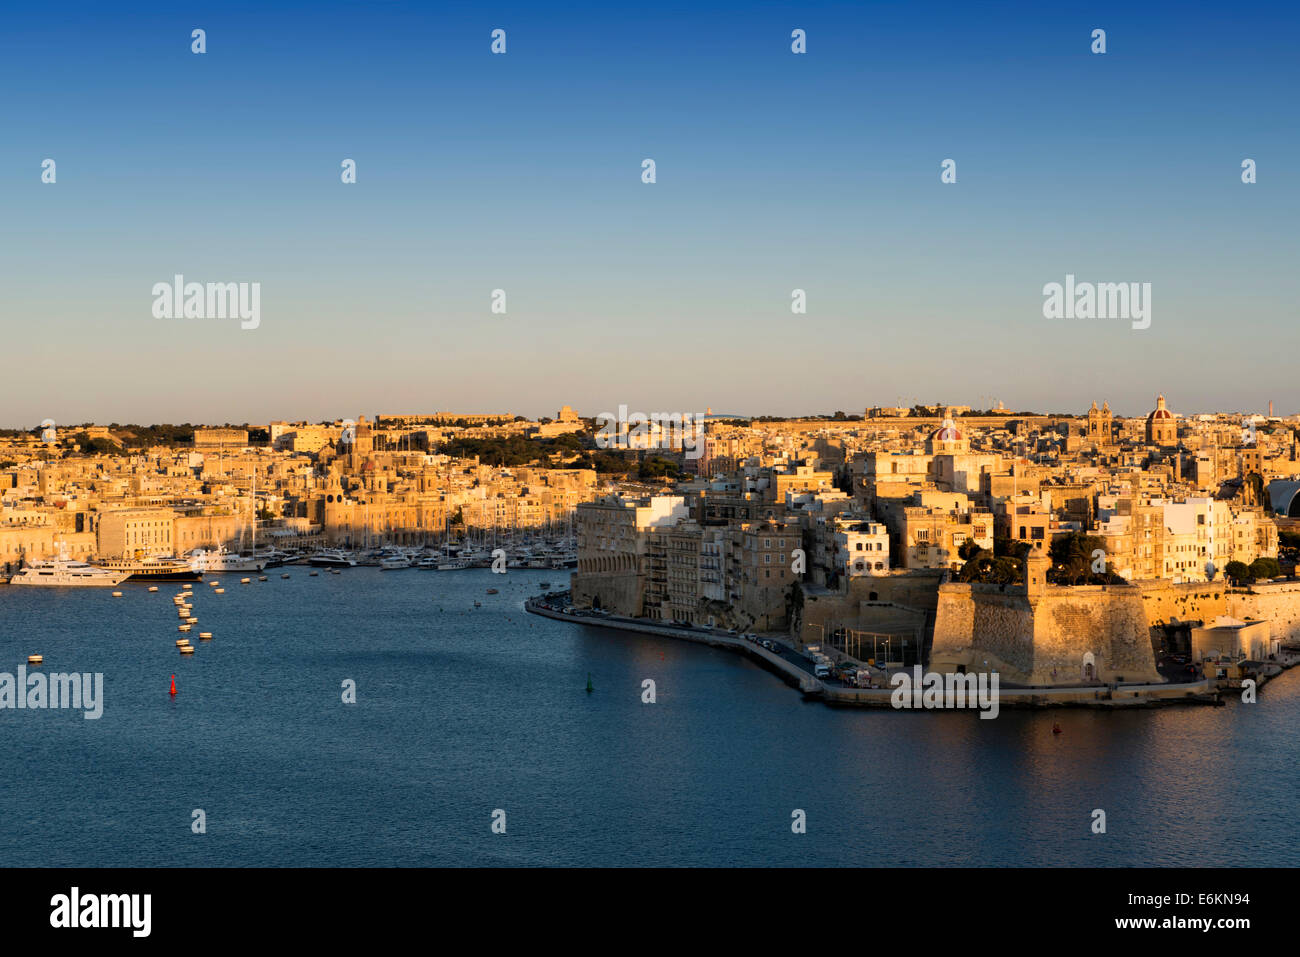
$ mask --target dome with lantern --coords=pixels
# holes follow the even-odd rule
[[[944,410],[944,417],[940,426],[931,433],[927,441],[927,452],[931,454],[945,454],[964,453],[969,451],[969,441],[957,426],[953,417],[952,409],[948,408]]]
[[[1177,444],[1177,421],[1175,415],[1167,408],[1165,398],[1162,394],[1157,396],[1156,408],[1149,414],[1146,420],[1146,437],[1148,445],[1163,446],[1173,446]]]

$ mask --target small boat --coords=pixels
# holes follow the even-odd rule
[[[212,639],[212,632],[201,632],[198,637],[202,640],[208,640]]]
[[[198,620],[196,617],[188,617],[185,621],[189,624],[196,624]]]
[[[282,574],[281,578],[284,579],[289,579],[290,575],[286,573]]]
[[[215,590],[215,594],[223,594],[225,593],[225,589],[223,588],[218,588]]]
[[[309,576],[312,577],[317,577],[319,573],[314,570],[309,572]]]
[[[192,627],[190,623],[186,623],[178,625],[178,630],[182,632],[188,632]]]
[[[492,595],[499,594],[498,589],[494,588],[488,588],[486,592],[487,594]]]
[[[189,645],[190,643],[189,639],[182,638],[176,641],[176,645],[179,647],[183,647]]]
[[[249,584],[251,583],[251,579],[249,578],[243,578],[240,580],[240,584]]]
[[[268,581],[268,577],[266,576],[259,576],[258,580],[260,581],[258,582],[264,582]]]
[[[38,654],[27,656],[27,663],[33,665],[39,665],[43,664],[43,656]]]
[[[123,596],[123,593],[119,591],[115,591],[112,593],[112,597],[119,598]]]
[[[194,649],[191,645],[182,646],[179,650],[181,654],[194,654]]]
[[[1052,733],[1055,734],[1061,734],[1062,730],[1058,722],[1053,724]]]
[[[158,592],[158,586],[149,586],[147,590],[151,593]]]

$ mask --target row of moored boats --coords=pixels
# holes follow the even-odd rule
[[[561,569],[577,567],[577,548],[570,540],[558,543],[492,549],[467,545],[448,544],[437,549],[388,546],[371,550],[351,551],[332,549],[293,553],[270,548],[242,554],[220,548],[212,551],[197,550],[186,558],[164,556],[136,559],[108,559],[89,563],[64,557],[30,562],[10,578],[10,585],[73,587],[111,587],[125,582],[194,581],[206,574],[230,572],[258,572],[285,564],[303,564],[326,568],[345,568],[359,565],[378,566],[383,570],[418,569],[443,571],[493,567],[504,559],[506,569]]]

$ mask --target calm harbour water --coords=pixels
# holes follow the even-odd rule
[[[44,654],[46,671],[104,672],[104,715],[94,722],[73,711],[0,711],[0,866],[821,865],[1300,865],[1291,812],[1300,782],[1300,669],[1263,688],[1257,704],[1112,713],[1003,711],[995,721],[962,714],[833,709],[807,700],[774,676],[731,652],[528,616],[521,604],[546,579],[559,588],[568,573],[535,571],[385,572],[366,567],[314,578],[295,565],[241,587],[238,575],[223,575],[224,596],[197,582],[192,658],[177,654],[176,584],[122,586],[123,592],[0,587],[0,672],[14,673],[30,653]],[[1092,809],[1107,811],[1107,834],[1091,834]],[[356,680],[358,704],[341,703],[341,682]],[[807,811],[807,834],[791,833],[791,811]],[[645,677],[657,681],[658,703],[640,701]],[[207,834],[190,833],[194,808],[206,811]],[[491,833],[491,814],[506,810],[507,834]]]

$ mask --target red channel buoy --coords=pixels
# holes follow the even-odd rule
[[[175,676],[172,674],[171,679],[170,695],[174,697],[177,693],[175,682]]]

